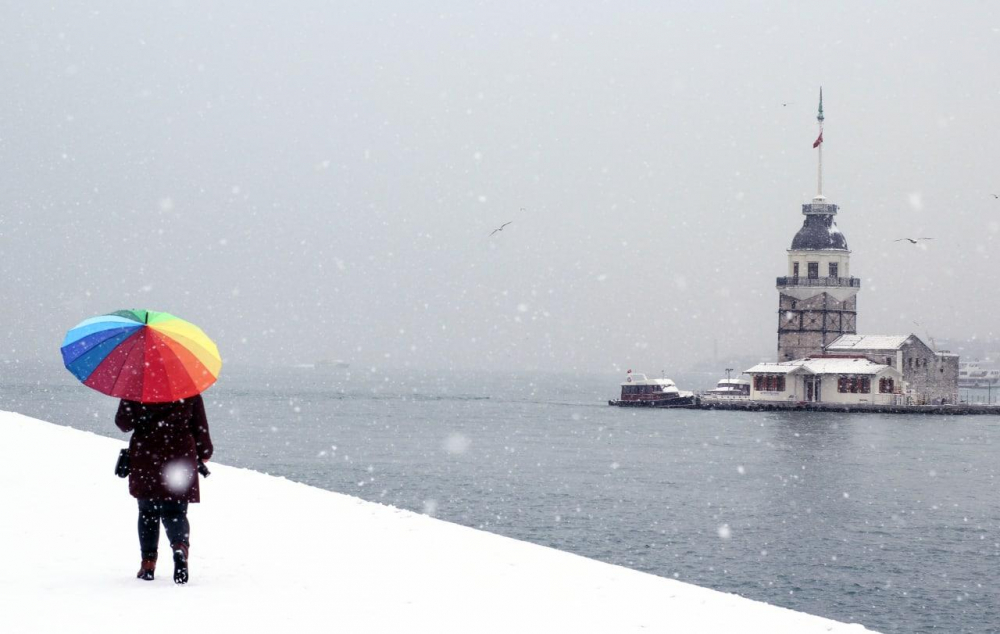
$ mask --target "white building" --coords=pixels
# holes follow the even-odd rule
[[[928,346],[914,334],[889,336],[883,335],[864,335],[850,334],[841,336],[825,347],[825,355],[840,355],[863,356],[877,363],[884,363],[893,367],[901,372],[912,402],[918,404],[958,403],[959,356],[945,351],[937,351]]]
[[[751,376],[751,401],[810,402],[836,404],[867,404],[890,405],[902,403],[905,386],[901,372],[890,366],[876,363],[864,357],[831,357],[821,356],[776,363],[760,363],[745,372]]]

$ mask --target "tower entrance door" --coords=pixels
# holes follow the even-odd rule
[[[817,402],[821,401],[821,377],[810,376],[804,378],[805,401],[809,402]]]

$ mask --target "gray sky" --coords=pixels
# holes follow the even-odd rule
[[[130,307],[166,310],[195,322],[217,341],[226,362],[296,363],[336,357],[364,366],[584,370],[685,368],[722,353],[774,356],[777,328],[775,277],[784,274],[788,247],[816,186],[816,99],[822,83],[826,102],[825,194],[842,208],[837,220],[852,250],[852,273],[864,279],[858,302],[860,332],[895,334],[924,329],[936,338],[989,337],[998,327],[997,267],[1000,232],[997,113],[1000,105],[1000,9],[996,3],[743,3],[521,3],[236,2],[2,4],[0,11],[0,289],[0,359],[58,359],[64,331],[87,316]],[[934,236],[925,249],[890,240],[904,236]],[[490,239],[492,228],[514,221]]]

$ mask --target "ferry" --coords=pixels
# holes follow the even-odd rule
[[[645,374],[637,373],[633,374],[632,370],[628,370],[626,381],[621,384],[621,398],[617,400],[609,400],[608,404],[613,406],[660,407],[670,407],[689,406],[694,404],[694,393],[687,391],[680,391],[672,380],[664,378],[656,379],[648,379]]]
[[[979,362],[975,361],[968,362],[959,362],[958,388],[991,388],[1000,387],[1000,370],[994,369],[985,369],[980,366]]]

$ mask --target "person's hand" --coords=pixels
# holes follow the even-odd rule
[[[204,464],[205,463],[209,462],[210,458],[201,458],[201,460]]]

